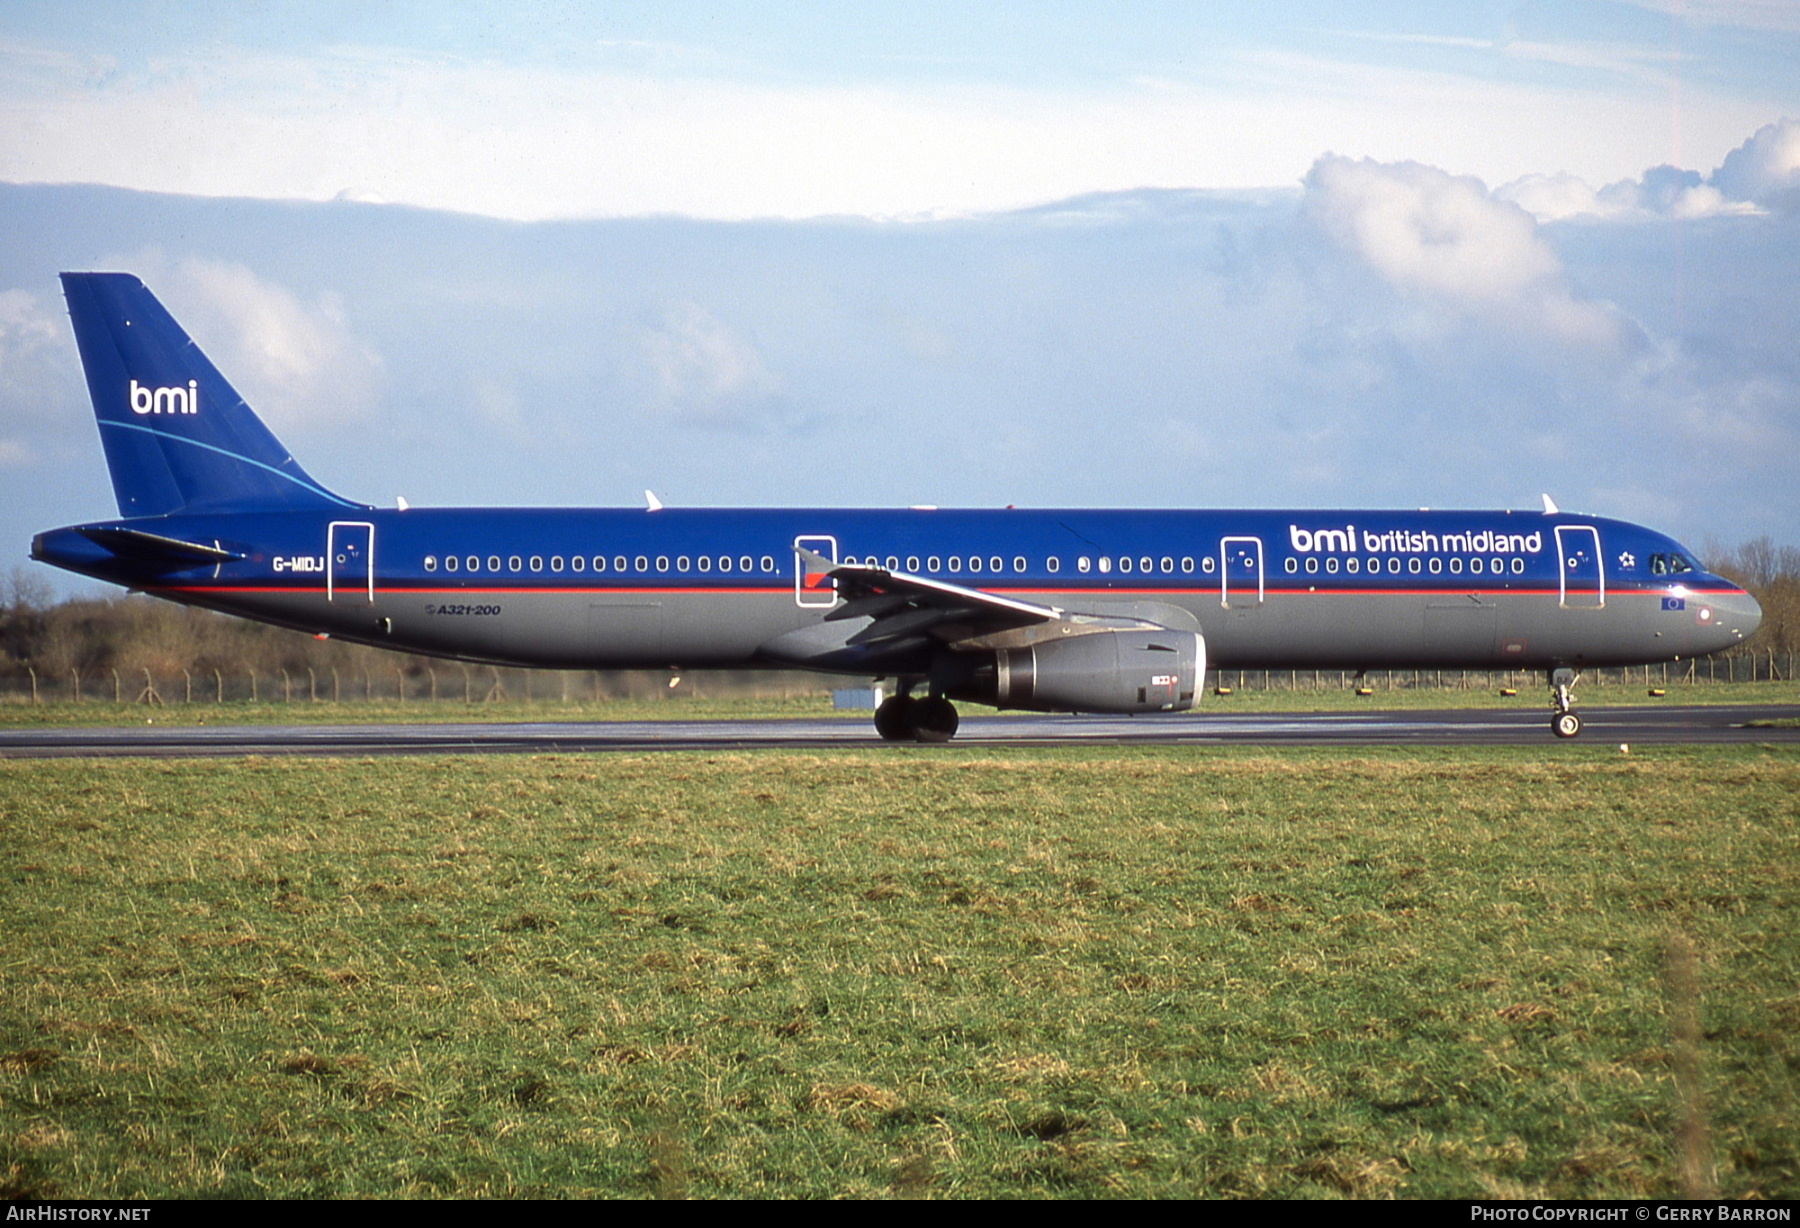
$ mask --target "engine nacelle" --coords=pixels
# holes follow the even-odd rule
[[[1200,633],[1160,630],[1104,630],[995,652],[991,668],[983,667],[950,692],[956,697],[1013,709],[1107,713],[1141,713],[1188,710],[1194,706],[1205,669],[1204,641]]]

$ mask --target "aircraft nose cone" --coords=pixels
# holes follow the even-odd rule
[[[1740,642],[1752,635],[1760,626],[1763,616],[1762,608],[1756,599],[1747,592],[1709,594],[1709,602],[1713,611],[1713,627],[1719,639],[1719,647],[1727,647]]]

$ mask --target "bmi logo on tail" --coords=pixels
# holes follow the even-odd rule
[[[197,380],[190,380],[186,386],[146,388],[133,379],[129,383],[130,406],[134,413],[140,415],[167,414],[196,414],[198,410]]]

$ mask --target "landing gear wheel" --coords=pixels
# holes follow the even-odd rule
[[[947,743],[954,737],[959,725],[959,718],[955,708],[949,701],[939,696],[921,701],[916,701],[912,714],[912,735],[919,743]]]
[[[878,734],[883,740],[893,742],[914,740],[913,728],[918,702],[908,695],[894,695],[883,701],[877,708],[874,715],[874,725]]]
[[[1559,667],[1550,671],[1549,680],[1552,690],[1552,700],[1553,712],[1551,726],[1554,735],[1559,738],[1568,739],[1578,736],[1583,726],[1582,720],[1574,711],[1573,689],[1580,676],[1568,667]]]

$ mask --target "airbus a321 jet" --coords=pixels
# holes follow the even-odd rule
[[[120,516],[40,533],[32,558],[159,597],[353,642],[471,662],[546,668],[804,669],[895,681],[897,691],[874,714],[881,738],[943,742],[957,731],[955,699],[1012,709],[1106,713],[1177,713],[1194,707],[1208,668],[1456,668],[1542,671],[1552,692],[1552,732],[1570,738],[1582,728],[1570,691],[1582,668],[1681,660],[1736,645],[1760,624],[1759,604],[1667,536],[1627,522],[1560,513],[1546,497],[1542,511],[670,509],[377,508],[336,495],[308,475],[137,277],[111,272],[61,276],[117,500]]]

